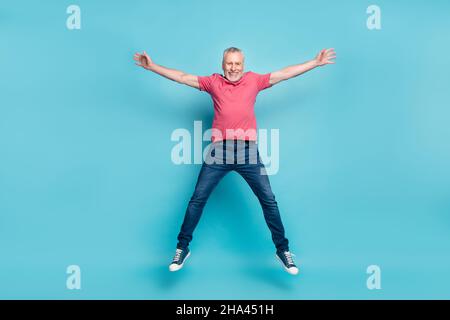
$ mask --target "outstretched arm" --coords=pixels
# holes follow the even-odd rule
[[[337,57],[333,48],[329,49],[324,49],[320,51],[315,58],[311,60],[304,63],[287,67],[275,72],[272,72],[269,80],[272,85],[280,82],[297,76],[315,68],[321,66],[328,64],[334,64],[333,58],[334,59]]]
[[[134,59],[137,65],[167,78],[173,81],[193,87],[199,89],[198,77],[181,71],[164,67],[160,65],[155,64],[147,54],[145,51],[142,54],[137,52],[134,56]]]

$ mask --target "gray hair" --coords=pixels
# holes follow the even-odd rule
[[[225,55],[229,53],[231,53],[238,52],[242,54],[244,60],[245,58],[243,51],[241,49],[234,47],[230,47],[226,49],[225,49],[223,53],[223,57],[222,64],[224,61]]]

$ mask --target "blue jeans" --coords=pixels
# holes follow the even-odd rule
[[[192,239],[193,232],[197,225],[202,214],[205,205],[211,193],[223,177],[229,172],[233,170],[240,174],[249,185],[261,204],[265,220],[270,230],[275,247],[279,251],[289,251],[288,239],[286,238],[277,203],[269,182],[268,176],[264,174],[265,170],[264,164],[261,161],[255,142],[251,141],[233,140],[228,140],[218,143],[214,143],[211,148],[208,156],[203,163],[196,185],[195,190],[189,202],[178,238],[177,248],[183,249],[187,248]]]

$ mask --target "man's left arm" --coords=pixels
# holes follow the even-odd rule
[[[280,70],[271,73],[269,83],[273,85],[280,82],[297,76],[304,73],[317,67],[336,63],[332,60],[336,58],[336,54],[333,48],[328,49],[324,49],[319,52],[315,58],[311,60],[301,64],[289,66]]]

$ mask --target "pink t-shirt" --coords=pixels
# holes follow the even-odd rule
[[[212,142],[228,139],[235,139],[257,141],[257,125],[254,110],[254,106],[257,94],[261,91],[272,86],[269,82],[270,77],[270,73],[262,75],[250,71],[244,73],[240,80],[233,83],[220,74],[216,73],[210,76],[198,76],[199,90],[208,92],[212,97],[214,105],[214,117],[212,127]]]

